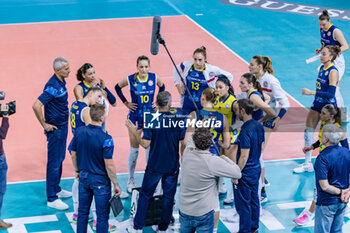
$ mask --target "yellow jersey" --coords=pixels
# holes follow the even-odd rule
[[[221,101],[220,100],[219,96],[214,104],[214,108],[217,112],[221,113],[226,116],[227,120],[228,120],[228,124],[230,127],[231,143],[235,143],[234,142],[238,135],[238,130],[236,129],[233,131],[231,131],[231,125],[234,125],[236,116],[233,110],[233,106],[234,104],[237,100],[233,95],[229,94],[226,98],[225,100]]]

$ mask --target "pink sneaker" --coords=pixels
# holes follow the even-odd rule
[[[112,232],[116,230],[117,228],[117,226],[109,224],[108,232]],[[96,231],[97,221],[94,220],[93,223],[93,230]]]
[[[297,225],[302,226],[306,225],[311,222],[312,218],[312,216],[310,216],[306,213],[302,213],[304,214],[301,214],[301,216],[295,219],[294,220],[294,221]]]

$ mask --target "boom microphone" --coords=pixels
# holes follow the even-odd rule
[[[158,54],[159,50],[159,45],[158,38],[160,34],[161,22],[161,17],[159,16],[154,16],[153,21],[152,33],[151,42],[150,50],[151,54],[156,55]]]

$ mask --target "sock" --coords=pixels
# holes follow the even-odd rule
[[[304,132],[304,136],[305,146],[311,146],[313,142],[313,137],[315,129],[310,127],[306,127],[305,131]],[[311,161],[312,151],[309,151],[305,153],[305,163],[311,163]]]
[[[145,149],[145,153],[146,165],[148,162],[149,155],[150,149],[150,145],[149,147]]]
[[[133,178],[134,176],[134,174],[136,166],[137,159],[138,157],[139,149],[137,148],[130,147],[130,150],[128,160],[128,166],[129,174],[129,178]]]
[[[75,179],[74,180],[72,187],[72,196],[73,204],[74,214],[78,214],[79,198],[78,193],[79,195],[78,187],[79,189],[79,181]]]
[[[97,221],[96,207],[95,200],[95,199],[94,196],[91,204],[91,209],[94,221]]]

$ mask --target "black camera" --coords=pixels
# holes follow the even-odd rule
[[[16,101],[12,101],[8,103],[6,103],[4,104],[8,105],[8,111],[0,111],[0,117],[2,117],[4,115],[11,115],[15,113],[16,113]],[[0,100],[4,100],[5,98],[5,93],[2,91],[0,91]],[[2,105],[1,103],[0,106]]]

